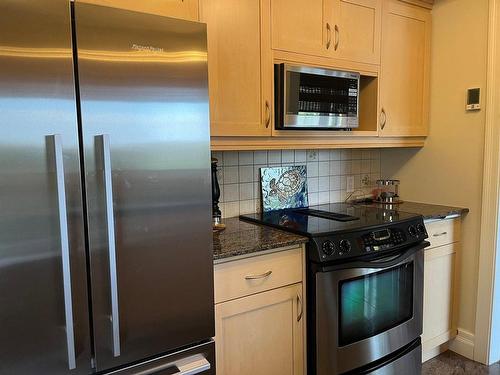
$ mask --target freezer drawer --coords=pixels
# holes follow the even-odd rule
[[[213,341],[210,342],[164,356],[139,364],[111,372],[105,375],[147,375],[151,374],[160,375],[216,375],[215,360],[215,346]]]

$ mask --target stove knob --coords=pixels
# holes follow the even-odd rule
[[[352,247],[350,241],[345,239],[343,240],[341,240],[339,244],[340,249],[340,253],[339,254],[349,253],[350,252]]]
[[[411,225],[410,227],[409,225],[408,231],[410,235],[414,237],[415,236],[417,236],[417,230],[415,226]]]
[[[416,228],[418,232],[418,233],[422,235],[426,233],[426,232],[425,228],[423,224],[417,224]]]
[[[322,251],[324,255],[329,256],[333,255],[335,251],[335,246],[333,242],[329,240],[326,240],[322,245]]]

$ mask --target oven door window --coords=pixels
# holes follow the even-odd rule
[[[413,317],[413,300],[414,268],[413,261],[393,268],[351,279],[340,281],[339,286],[339,345],[343,346],[351,344],[361,340],[375,336],[407,321]]]

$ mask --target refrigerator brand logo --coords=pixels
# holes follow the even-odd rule
[[[150,46],[146,46],[135,44],[133,44],[132,47],[133,50],[142,51],[147,51],[152,52],[161,53],[164,51],[163,48],[161,48]]]

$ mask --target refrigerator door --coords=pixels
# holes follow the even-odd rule
[[[206,36],[203,24],[81,3],[75,3],[79,80],[89,232],[92,306],[97,371],[125,364],[209,339],[214,333],[213,266],[211,216],[211,196]]]
[[[1,0],[0,5],[0,325],[1,329],[0,352],[0,374],[88,374],[90,370],[90,332],[89,323],[79,150],[73,67],[70,6],[68,0]]]

